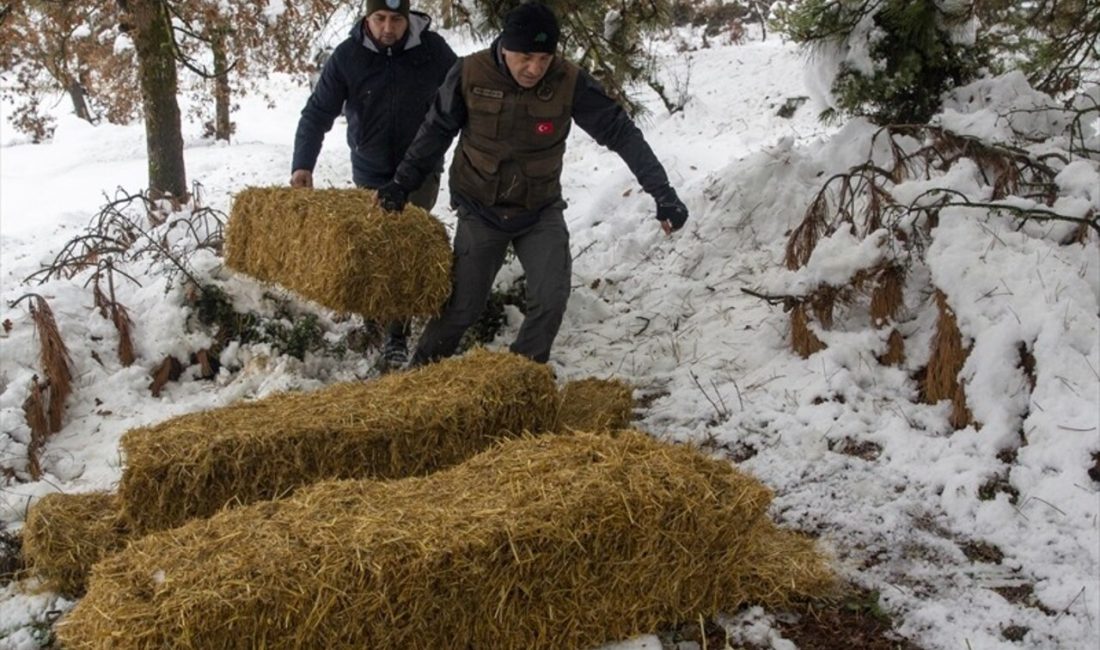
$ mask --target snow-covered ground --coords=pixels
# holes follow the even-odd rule
[[[885,343],[878,330],[854,325],[818,333],[830,347],[804,360],[790,350],[787,314],[741,289],[790,294],[799,282],[843,277],[878,250],[837,234],[798,275],[782,264],[787,236],[826,179],[868,158],[874,127],[858,120],[830,129],[816,121],[817,107],[806,103],[789,120],[776,114],[788,98],[808,95],[801,59],[793,48],[775,39],[680,52],[670,43],[659,44],[666,87],[685,88],[690,98],[683,111],[669,116],[656,94],[640,91],[649,113],[640,124],[693,215],[683,231],[666,238],[653,218],[654,208],[620,160],[577,130],[566,156],[565,189],[575,262],[572,299],[551,362],[560,379],[610,375],[634,382],[645,405],[639,427],[665,439],[700,443],[736,459],[777,492],[772,514],[780,522],[818,536],[843,577],[878,593],[904,635],[926,649],[1087,649],[1100,644],[1100,486],[1085,473],[1100,448],[1100,257],[1095,233],[1085,245],[1058,246],[1050,233],[973,211],[945,210],[926,253],[928,265],[912,283],[901,327],[911,357],[901,369],[882,366],[874,359]],[[203,382],[187,373],[155,399],[148,389],[150,371],[169,353],[183,358],[209,341],[189,330],[181,287],[141,264],[130,270],[142,283],[116,282],[119,300],[133,316],[137,363],[123,369],[114,354],[115,327],[95,310],[84,276],[30,287],[21,283],[83,229],[117,187],[136,192],[146,184],[142,126],[88,126],[59,110],[59,127],[51,144],[26,145],[5,120],[0,128],[0,320],[12,322],[0,335],[0,463],[23,474],[28,433],[21,408],[38,367],[37,342],[26,306],[8,303],[31,290],[47,298],[74,360],[74,388],[63,429],[44,449],[42,481],[9,481],[0,488],[0,523],[17,529],[35,498],[54,491],[76,492],[112,488],[120,476],[118,437],[131,427],[288,388],[307,389],[369,373],[373,358],[273,357],[262,346],[233,349],[223,361],[240,369]],[[228,213],[233,194],[247,186],[287,183],[294,130],[308,89],[275,76],[268,87],[277,104],[242,98],[232,145],[203,142],[195,125],[185,127],[188,178],[202,184],[206,204]],[[962,373],[969,383],[971,407],[982,426],[953,431],[948,422],[949,404],[921,405],[912,372],[927,362],[936,313],[926,290],[930,280],[947,294],[973,353]],[[34,648],[42,620],[72,603],[14,584],[0,591],[0,648]],[[1059,176],[1062,212],[1100,210],[1098,165],[1081,160]],[[222,268],[215,256],[202,252],[193,259],[195,270],[227,288],[242,308],[263,309],[263,288]],[[350,170],[340,121],[329,136],[314,178],[319,186],[349,186]],[[762,647],[791,648],[762,612],[749,611],[730,629]],[[959,98],[943,123],[980,136],[1002,135],[987,113]],[[973,165],[962,160],[935,182],[985,200],[989,195]],[[973,90],[993,106],[1009,107],[1029,91],[1010,78]],[[1013,355],[1021,341],[1037,359],[1033,392]],[[1004,560],[969,559],[966,550],[981,542],[998,548]],[[1018,495],[979,489],[1002,474]],[[915,199],[929,183],[912,181],[897,188],[897,195]],[[1003,586],[1033,590],[1034,599],[1005,599]],[[652,637],[616,645],[634,650],[660,646]],[[519,322],[514,317],[495,345],[508,344]],[[1010,626],[1028,629],[1018,642],[1002,634]],[[321,315],[334,333],[353,326]],[[454,215],[441,209],[437,215],[451,227]],[[457,37],[461,54],[477,46]]]

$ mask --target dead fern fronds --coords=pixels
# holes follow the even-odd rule
[[[12,302],[13,307],[25,300],[29,300],[29,307],[40,345],[39,360],[49,391],[47,411],[50,433],[60,431],[65,402],[72,391],[72,360],[61,336],[54,315],[45,298],[37,294],[29,293]]]
[[[130,367],[136,359],[132,335],[132,320],[129,316],[128,311],[117,299],[114,282],[114,264],[108,259],[105,265],[109,291],[109,299],[111,320],[115,326],[119,336],[119,340],[117,349],[120,362],[124,367]]]
[[[1039,201],[1051,207],[1059,194],[1056,181],[1057,171],[1045,162],[1046,158],[1034,156],[1024,149],[1006,144],[986,142],[974,137],[960,135],[939,127],[927,126],[930,145],[917,153],[926,157],[930,164],[941,169],[946,169],[962,158],[969,158],[978,165],[985,183],[993,188],[993,199],[998,200],[1013,194]]]
[[[181,204],[162,204],[146,192],[128,193],[120,187],[114,198],[101,208],[83,233],[67,242],[51,262],[26,278],[25,282],[37,281],[41,284],[56,278],[68,279],[89,268],[112,262],[116,265],[144,260],[152,264],[164,266],[163,272],[171,281],[178,273],[198,284],[189,265],[189,256],[197,250],[212,250],[220,254],[224,241],[225,214],[209,208],[196,206],[191,210],[180,212]],[[169,233],[184,233],[183,237],[174,234],[175,243],[169,240]]]
[[[183,367],[180,361],[173,356],[169,355],[162,362],[153,373],[153,379],[149,387],[153,397],[159,397],[164,387],[171,381],[177,381],[182,374]]]
[[[828,203],[824,188],[815,198],[807,210],[802,221],[792,232],[788,240],[785,255],[785,264],[788,269],[793,271],[805,266],[827,225]]]
[[[799,303],[792,308],[790,312],[791,338],[792,349],[804,359],[819,351],[823,350],[827,347],[816,335],[809,326],[809,319],[806,303]]]
[[[972,413],[968,407],[964,382],[959,382],[955,389],[955,393],[952,399],[952,410],[949,421],[954,429],[959,430],[971,425],[980,426],[975,421]]]
[[[939,312],[936,337],[933,342],[934,347],[922,387],[923,398],[927,403],[934,404],[944,399],[952,400],[953,409],[950,421],[955,428],[963,428],[973,421],[966,403],[965,388],[959,379],[959,375],[969,355],[969,349],[964,349],[962,338],[954,312],[947,303],[946,295],[937,289],[934,296]]]
[[[140,285],[135,278],[116,269],[113,260],[109,258],[103,260],[97,264],[97,268],[86,284],[92,284],[94,304],[101,316],[112,321],[119,335],[117,351],[121,365],[128,367],[133,364],[136,359],[132,334],[133,322],[129,315],[127,310],[118,300],[115,289],[114,276],[116,272],[121,274],[135,284]],[[104,293],[100,282],[106,280],[108,291]]]
[[[803,220],[792,232],[788,240],[785,253],[785,266],[791,270],[796,270],[806,265],[821,238],[830,236],[846,226],[858,237],[864,238],[881,228],[888,221],[887,214],[899,212],[899,206],[886,189],[886,184],[892,181],[892,171],[882,169],[869,162],[829,179],[815,197],[805,214]]]
[[[218,362],[217,357],[213,354],[209,348],[204,348],[197,351],[193,356],[193,363],[199,365],[200,371],[200,377],[203,379],[213,379],[217,374],[217,367]]]
[[[93,304],[100,314],[105,319],[110,317],[110,301],[102,290],[97,279],[92,283],[93,299]]]
[[[906,358],[904,338],[897,329],[891,329],[890,333],[887,340],[887,348],[884,354],[878,357],[879,363],[886,366],[900,366],[905,363]]]
[[[40,480],[42,472],[38,457],[39,450],[44,446],[45,441],[51,433],[47,416],[45,386],[39,382],[38,376],[34,375],[32,381],[30,393],[23,404],[24,415],[31,432],[30,440],[27,446],[28,464],[28,472],[33,480]]]
[[[111,319],[119,334],[118,348],[117,348],[119,360],[122,366],[127,367],[131,366],[136,359],[132,335],[132,321],[125,307],[116,302],[112,304]]]
[[[842,298],[842,291],[835,287],[826,285],[818,288],[809,298],[809,303],[813,310],[814,315],[817,321],[822,328],[827,330],[832,329],[834,322],[834,310],[836,305]]]
[[[904,268],[898,265],[890,265],[879,270],[875,275],[875,284],[872,291],[870,309],[872,319],[876,327],[883,327],[890,322],[896,322],[898,313],[903,305],[903,291],[905,272]]]

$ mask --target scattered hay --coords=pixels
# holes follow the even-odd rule
[[[503,436],[552,430],[559,407],[558,391],[548,368],[517,355],[480,350],[406,373],[393,373],[373,381],[344,383],[315,392],[283,394],[249,403],[181,416],[153,426],[131,430],[121,440],[126,463],[120,486],[124,518],[134,531],[141,533],[178,526],[191,517],[207,517],[226,505],[281,497],[303,485],[334,478],[395,478],[425,474],[460,462],[481,451]]]
[[[548,435],[506,442],[460,465],[428,477],[391,481],[332,481],[305,488],[288,499],[235,509],[139,540],[94,567],[88,594],[58,626],[58,636],[68,650],[304,648],[470,648],[581,649],[655,630],[659,624],[733,611],[748,601],[776,607],[792,599],[819,596],[833,585],[830,571],[810,541],[776,529],[763,517],[772,495],[758,481],[686,447],[661,444],[643,433]]]
[[[590,378],[566,383],[561,392],[561,409],[559,413],[557,430],[562,431],[574,430],[592,432],[623,429],[628,428],[632,419],[634,402],[632,386],[622,380]]]
[[[817,336],[809,326],[809,320],[806,303],[798,303],[790,310],[791,338],[792,349],[804,359],[819,351],[824,350],[827,346]]]
[[[227,265],[264,281],[276,282],[333,310],[353,312],[379,322],[437,314],[450,294],[452,253],[445,227],[423,210],[410,204],[400,215],[382,211],[376,204],[376,193],[360,189],[250,188],[236,195],[227,229]]]
[[[83,595],[86,586],[85,581],[91,566],[114,551],[121,549],[126,542],[126,532],[119,519],[118,496],[113,493],[95,492],[78,494],[57,493],[44,496],[30,509],[23,531],[23,552],[27,566],[43,580],[43,587],[69,595]]]
[[[933,405],[943,399],[950,399],[953,403],[953,410],[950,420],[955,429],[961,429],[974,421],[966,403],[965,389],[958,377],[970,352],[962,347],[962,336],[954,314],[947,302],[946,295],[938,289],[934,295],[939,314],[931,358],[927,367],[922,389],[924,401]]]

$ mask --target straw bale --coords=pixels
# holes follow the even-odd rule
[[[772,493],[758,481],[686,447],[666,445],[638,432],[530,437],[508,441],[457,466],[430,476],[393,481],[332,481],[305,488],[288,499],[235,509],[139,540],[94,568],[88,596],[59,624],[58,635],[68,650],[304,648],[346,649],[377,648],[581,649],[655,630],[659,624],[732,611],[749,601],[770,605],[823,593],[831,587],[829,568],[807,540],[777,530],[763,517]]]
[[[588,378],[567,383],[561,391],[561,409],[559,413],[558,431],[571,430],[593,432],[628,428],[632,419],[634,402],[632,386],[622,380],[610,379]]]
[[[181,416],[156,425],[127,431],[121,442],[126,462],[120,485],[123,515],[134,531],[142,533],[176,526],[193,517],[207,517],[226,505],[282,497],[300,486],[332,478],[397,478],[425,474],[460,462],[483,450],[499,438],[531,431],[553,430],[559,405],[556,385],[548,368],[517,355],[477,350],[466,355],[405,373],[392,373],[372,381],[337,384],[316,392],[283,394],[252,402]]]
[[[79,595],[85,592],[85,581],[91,566],[107,555],[123,547],[127,538],[126,531],[119,518],[118,494],[102,492],[73,494],[55,493],[44,496],[30,508],[23,530],[23,552],[28,567],[43,580],[43,587],[69,595]]]
[[[277,187],[245,189],[235,197],[226,233],[226,262],[232,268],[264,281],[278,283],[331,309],[361,314],[365,318],[385,323],[399,318],[437,315],[450,293],[452,253],[445,227],[425,211],[411,204],[400,214],[382,211],[376,204],[376,193],[361,189],[302,189]]]

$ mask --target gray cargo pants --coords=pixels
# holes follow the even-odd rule
[[[512,245],[526,275],[526,315],[516,339],[510,347],[511,351],[542,363],[548,360],[551,347],[560,327],[570,293],[571,265],[568,230],[564,218],[565,203],[558,203],[544,209],[538,222],[529,228],[515,233],[507,233],[491,227],[459,207],[454,246],[453,290],[442,314],[429,322],[420,338],[411,365],[419,366],[453,354],[466,330],[476,322],[488,302],[495,278],[503,263],[508,245]]]

